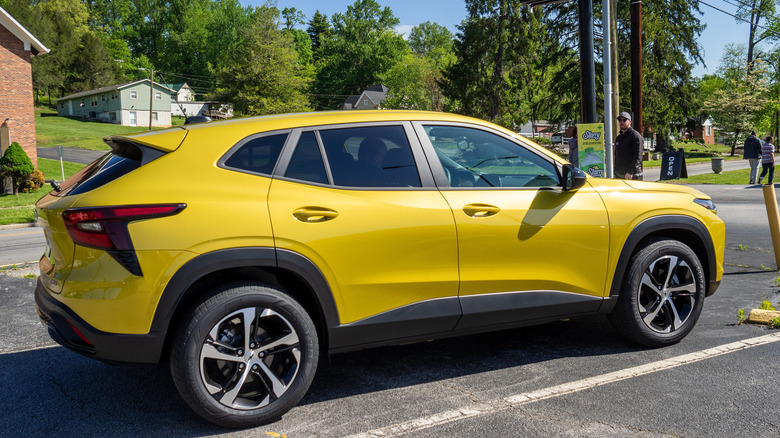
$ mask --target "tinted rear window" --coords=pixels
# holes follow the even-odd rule
[[[51,194],[55,196],[77,195],[92,190],[118,178],[140,167],[142,163],[141,160],[120,157],[111,153],[108,153],[82,169],[60,185],[61,191],[52,191]]]
[[[224,166],[240,170],[269,175],[271,175],[275,167],[278,158],[287,138],[287,133],[282,134],[268,135],[249,139],[239,146],[237,150],[224,161]]]

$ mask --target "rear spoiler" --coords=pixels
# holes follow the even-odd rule
[[[174,129],[129,136],[108,136],[103,139],[106,144],[111,147],[113,154],[121,157],[139,161],[144,165],[164,155],[177,149],[182,143],[188,134],[188,130],[184,129]]]

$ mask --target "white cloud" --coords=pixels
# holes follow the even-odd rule
[[[409,34],[411,30],[414,26],[410,25],[400,25],[395,28],[395,31],[403,36],[404,40],[408,40]]]

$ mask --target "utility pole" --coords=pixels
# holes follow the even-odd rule
[[[642,45],[642,18],[641,14],[642,4],[642,0],[632,0],[631,5],[631,30],[630,34],[631,42],[631,65],[632,91],[631,91],[633,119],[633,127],[644,135],[643,114],[643,81],[642,54],[643,50]]]
[[[153,105],[154,99],[154,80],[153,78],[154,74],[154,70],[150,68],[150,99],[149,122],[149,129],[151,132],[152,128]]]
[[[612,94],[611,61],[612,49],[611,32],[609,28],[610,19],[610,0],[602,0],[603,27],[604,31],[603,33],[604,81],[604,132],[605,162],[606,178],[613,178],[613,151],[611,134],[613,121],[612,108]]]
[[[593,28],[593,7],[592,0],[578,0],[579,18],[580,73],[581,77],[581,113],[582,123],[597,123],[595,83],[595,76]]]

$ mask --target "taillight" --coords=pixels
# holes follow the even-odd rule
[[[132,243],[127,226],[129,222],[145,219],[158,218],[177,214],[185,208],[187,204],[158,204],[154,205],[122,206],[68,209],[62,213],[66,228],[71,238],[74,242],[83,246],[100,249],[108,251],[111,255],[131,272],[136,275],[141,275],[133,249]]]

